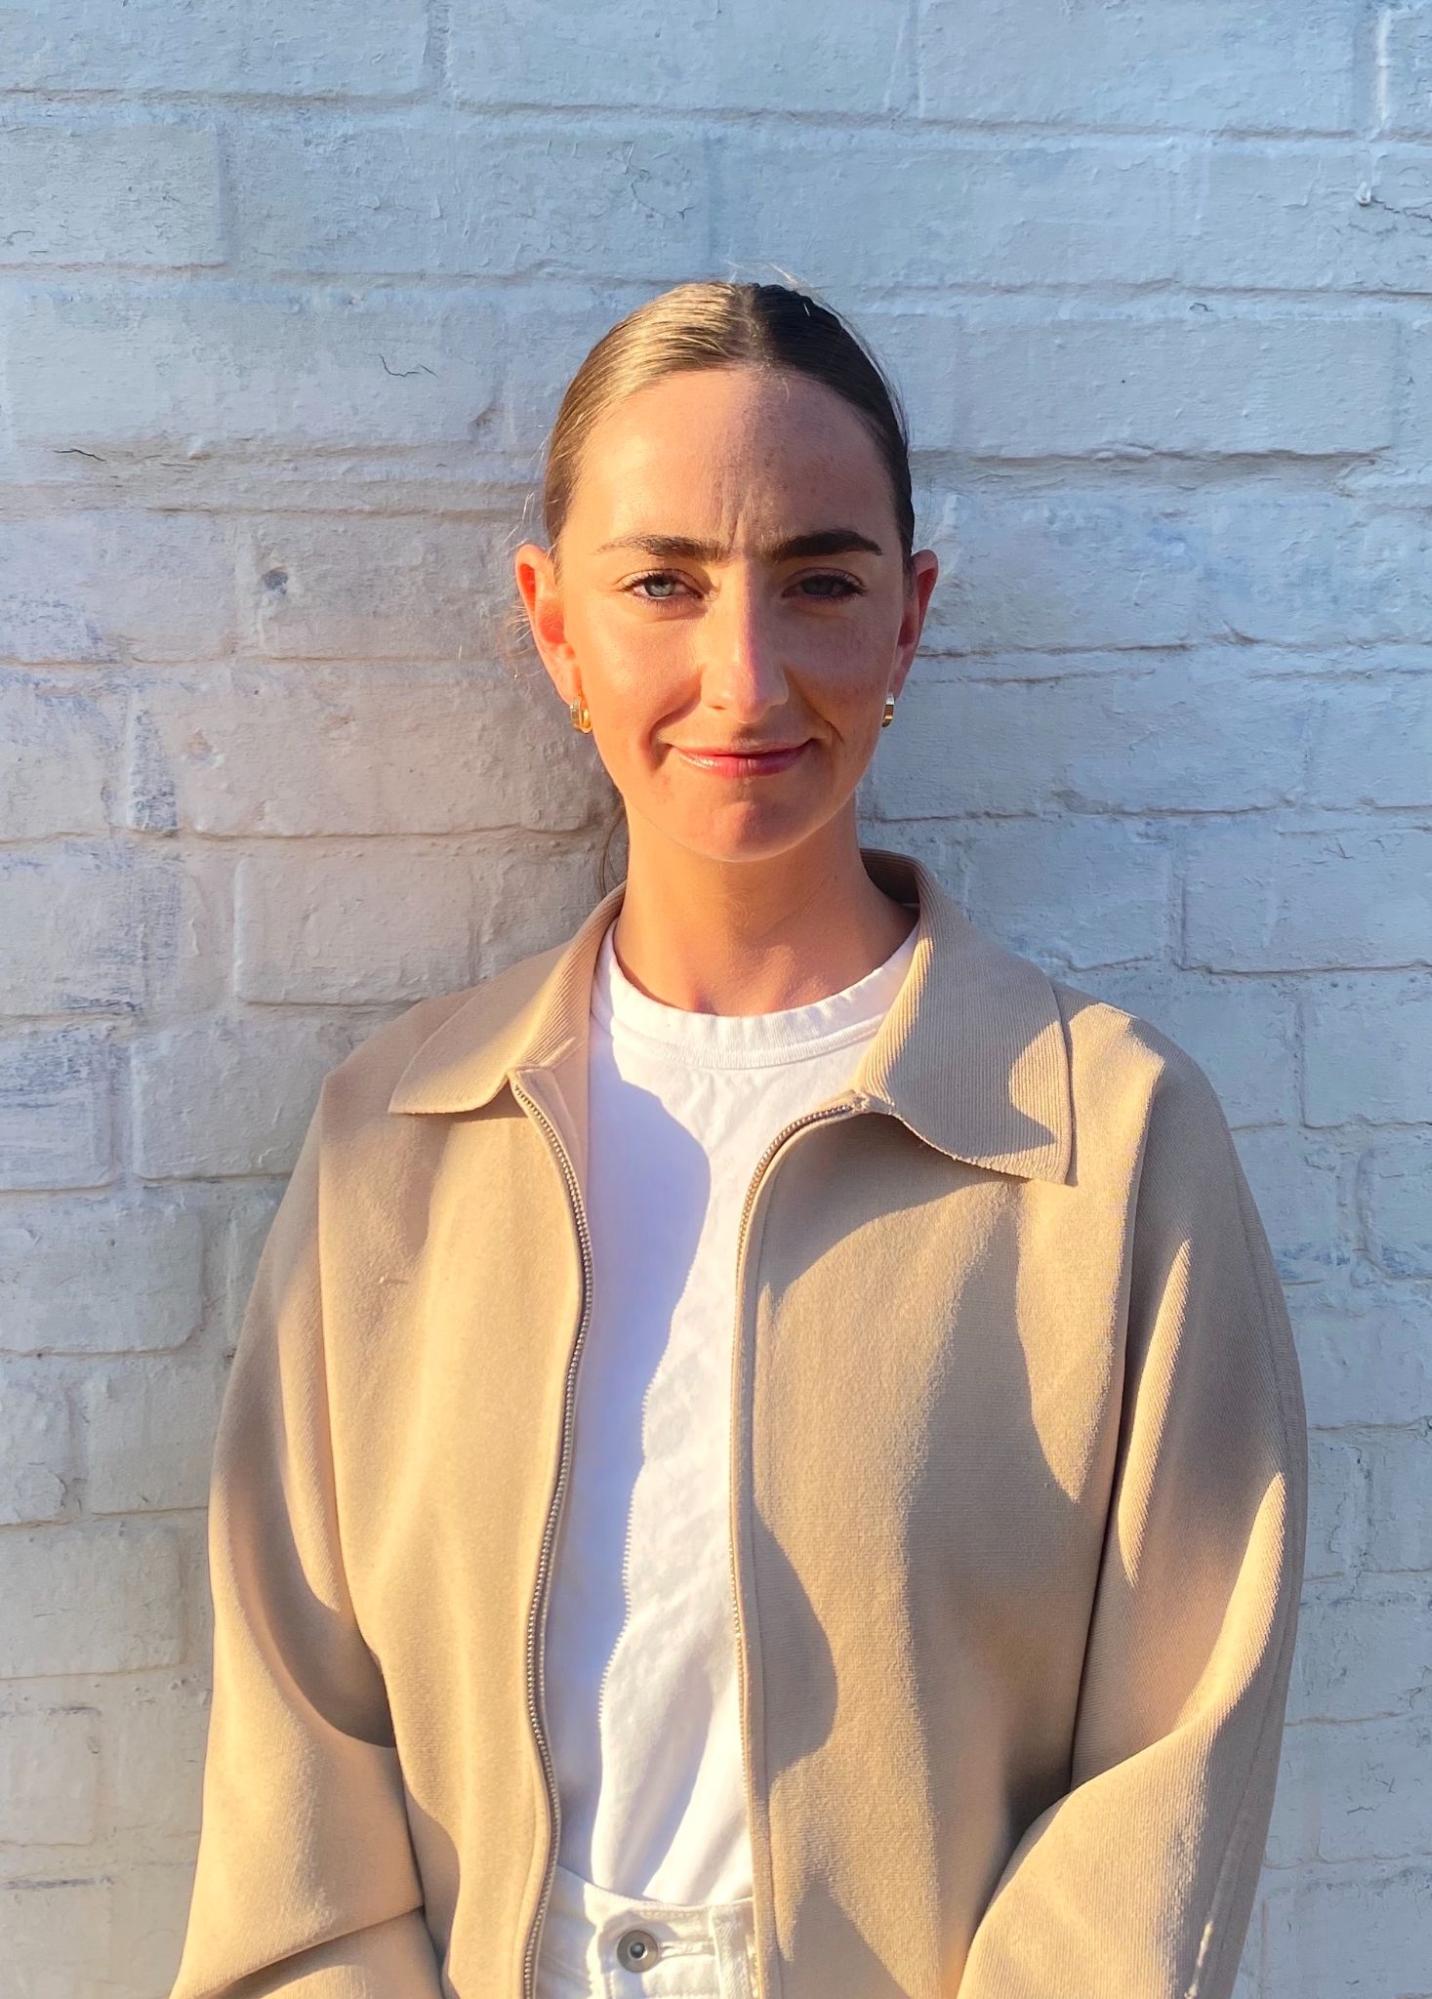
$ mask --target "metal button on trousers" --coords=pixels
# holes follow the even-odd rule
[[[536,1999],[711,1999],[756,1999],[754,1936],[751,1898],[700,1904],[676,1904],[623,1896],[598,1886],[558,1864],[554,1873],[537,1966]]]

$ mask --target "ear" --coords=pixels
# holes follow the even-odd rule
[[[896,667],[892,677],[892,690],[898,696],[917,654],[924,624],[939,570],[938,557],[932,549],[916,551],[912,559],[912,577],[906,589],[904,611],[897,639]]]
[[[514,554],[514,570],[533,640],[545,668],[564,701],[574,699],[578,690],[573,651],[565,636],[565,617],[561,589],[550,553],[533,542],[525,542]]]

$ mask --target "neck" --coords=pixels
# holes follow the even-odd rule
[[[912,930],[916,914],[878,888],[865,871],[852,813],[786,852],[754,860],[732,860],[698,854],[652,836],[639,820],[629,822],[629,869],[611,940],[623,972],[639,989],[668,1006],[738,1016],[810,1004],[850,985],[883,963]]]

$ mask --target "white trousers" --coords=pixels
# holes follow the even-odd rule
[[[537,1970],[536,1999],[755,1999],[756,1987],[752,1898],[701,1904],[677,1904],[626,1897],[597,1886],[558,1864],[551,1887]]]

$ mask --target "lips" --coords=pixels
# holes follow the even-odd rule
[[[679,749],[679,754],[693,766],[721,776],[742,777],[772,774],[790,767],[801,757],[810,744],[808,740],[789,747],[761,752],[749,751],[720,751]]]
[[[698,746],[687,749],[686,754],[707,757],[754,757],[789,753],[802,746],[797,744],[762,746],[707,747]]]

